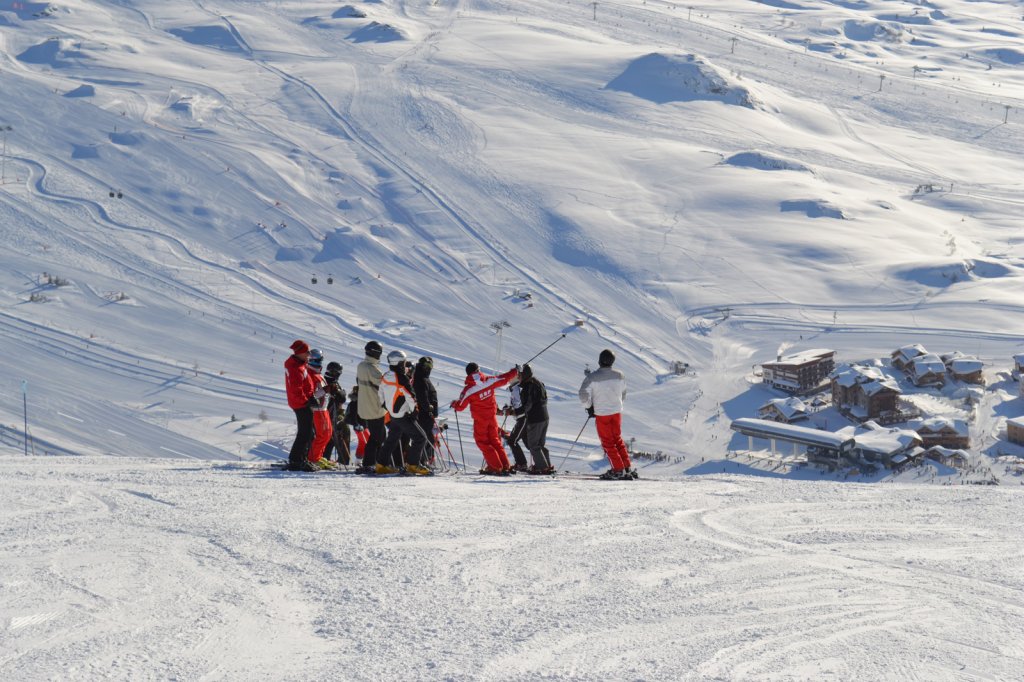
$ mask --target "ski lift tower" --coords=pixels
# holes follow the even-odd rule
[[[496,355],[495,368],[499,367],[502,352],[503,334],[504,329],[511,326],[509,322],[504,320],[494,322],[489,325],[497,334],[497,350]]]

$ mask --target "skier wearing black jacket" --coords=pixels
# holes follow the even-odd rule
[[[351,434],[349,426],[346,422],[344,404],[347,397],[344,389],[340,387],[339,380],[343,369],[339,362],[329,362],[323,375],[327,382],[327,392],[330,397],[327,408],[333,425],[333,436],[326,446],[323,457],[330,460],[333,449],[337,449],[337,461],[347,467],[350,463],[350,444]]]
[[[549,416],[547,408],[547,397],[545,385],[535,378],[531,367],[528,363],[520,369],[520,397],[526,421],[526,442],[534,462],[529,474],[548,475],[555,473],[551,464],[549,453],[545,445],[547,431],[549,423]]]
[[[424,452],[425,459],[433,460],[433,456],[436,452],[436,440],[434,432],[435,421],[438,414],[438,406],[437,391],[429,377],[433,366],[432,357],[426,356],[420,358],[415,367],[413,374],[413,386],[415,399],[418,407],[417,422],[424,434],[431,452]]]

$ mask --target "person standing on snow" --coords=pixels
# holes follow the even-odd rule
[[[328,403],[328,411],[333,429],[333,435],[324,452],[324,460],[331,461],[331,452],[337,449],[337,462],[346,466],[350,464],[351,455],[350,450],[350,442],[351,434],[350,429],[345,419],[346,412],[344,405],[347,397],[343,388],[340,387],[340,377],[344,368],[340,363],[332,361],[327,364],[324,374],[327,383]]]
[[[515,462],[515,470],[525,472],[530,471],[525,454],[520,444],[526,442],[526,429],[527,425],[526,416],[522,406],[521,393],[521,387],[522,375],[519,380],[511,382],[509,386],[510,398],[510,404],[502,412],[507,416],[515,416],[515,422],[512,428],[505,437],[505,441],[512,452]]]
[[[349,394],[349,401],[345,409],[345,422],[356,435],[356,447],[355,456],[360,462],[360,467],[364,455],[365,449],[368,439],[368,432],[364,427],[365,425],[358,415],[358,386],[353,386]]]
[[[484,458],[486,464],[481,473],[492,475],[507,475],[512,472],[500,435],[500,431],[496,416],[498,411],[494,390],[506,385],[518,376],[517,367],[497,376],[490,376],[480,372],[478,364],[470,362],[466,367],[466,378],[464,388],[458,400],[452,402],[450,406],[458,412],[470,406],[474,424],[474,439]]]
[[[545,445],[549,421],[547,406],[547,395],[545,385],[535,377],[531,366],[527,364],[520,369],[521,400],[525,423],[526,443],[535,464],[528,473],[540,475],[552,475],[555,471],[550,462],[549,453]]]
[[[412,383],[415,397],[418,408],[417,417],[417,423],[426,439],[431,452],[424,451],[424,457],[432,461],[437,453],[437,439],[435,435],[435,425],[438,412],[438,402],[436,389],[430,378],[434,360],[428,356],[419,358],[414,370]]]
[[[389,371],[383,375],[378,394],[390,417],[387,439],[378,455],[377,473],[404,473],[416,475],[428,475],[432,472],[421,464],[421,456],[426,439],[417,425],[417,405],[412,384],[407,372],[406,355],[403,351],[395,350],[388,354]],[[403,467],[400,445],[403,436],[410,437],[411,444],[406,454]]]
[[[386,435],[384,418],[387,413],[380,400],[379,395],[380,386],[383,375],[379,367],[379,362],[383,349],[379,342],[372,340],[364,346],[365,358],[357,367],[357,385],[359,389],[357,399],[357,413],[369,435],[365,446],[362,466],[356,469],[356,473],[365,474],[372,474],[376,472],[377,454],[384,442]]]
[[[295,412],[297,421],[297,433],[289,454],[287,469],[291,471],[315,471],[316,467],[311,466],[307,459],[313,435],[313,416],[310,404],[316,387],[307,369],[307,362],[310,351],[308,344],[301,340],[295,340],[290,347],[293,353],[284,363],[286,393],[289,406]]]
[[[309,450],[308,461],[317,468],[326,469],[335,468],[330,463],[323,459],[323,454],[333,435],[333,427],[330,414],[328,410],[328,387],[327,380],[322,376],[321,372],[323,365],[323,353],[318,349],[311,349],[307,363],[309,374],[315,385],[311,406],[313,419],[314,437]]]
[[[638,477],[636,471],[632,469],[628,451],[621,436],[621,414],[626,393],[626,382],[624,374],[612,367],[615,361],[615,355],[610,349],[603,349],[599,355],[599,368],[587,375],[579,390],[579,398],[589,416],[595,417],[598,435],[611,466],[600,478],[618,480],[630,480]]]

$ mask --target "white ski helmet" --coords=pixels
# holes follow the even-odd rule
[[[397,366],[403,364],[407,358],[406,354],[400,350],[395,350],[388,353],[387,360],[389,366]]]

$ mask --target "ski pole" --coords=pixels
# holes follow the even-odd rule
[[[456,409],[455,413],[458,439],[460,447],[460,451],[463,463],[464,471],[469,471],[465,461],[464,451],[462,441],[460,424],[458,415],[458,411]]]
[[[444,445],[448,453],[450,461],[457,471],[458,469],[458,464],[453,455],[452,451],[448,442],[446,438],[442,433],[440,436],[441,441]]]
[[[528,360],[521,364],[525,365],[531,362],[549,349],[558,342],[566,337],[566,333],[562,333],[557,339],[543,349]]]
[[[580,431],[566,455],[559,466],[560,470],[564,465],[569,456],[575,447],[588,423],[591,418],[592,417],[588,414],[587,418],[584,423],[580,430]]]

